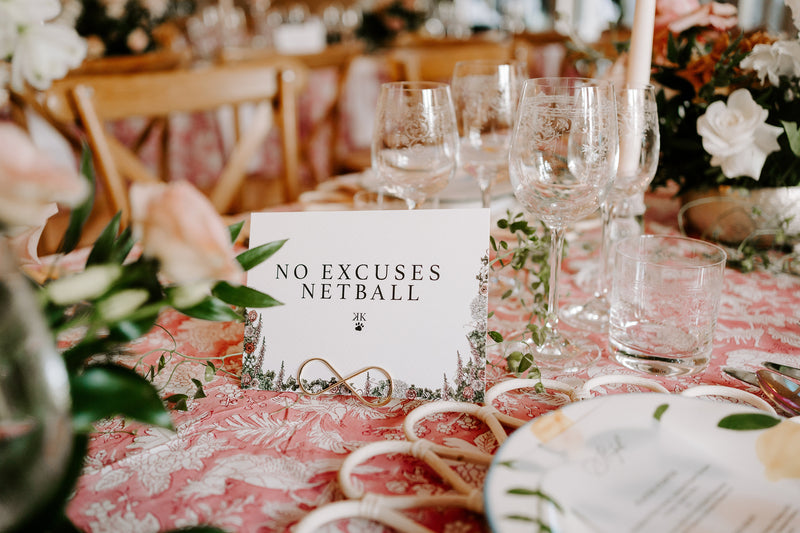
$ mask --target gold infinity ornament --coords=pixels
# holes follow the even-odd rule
[[[380,407],[389,403],[392,399],[393,383],[390,374],[383,368],[376,366],[371,366],[365,367],[345,377],[343,377],[327,360],[320,358],[310,358],[303,362],[298,369],[297,374],[297,380],[300,390],[304,393],[311,396],[319,396],[341,385],[347,388],[362,404],[373,407]],[[348,381],[371,370],[375,370],[383,374],[386,378],[388,382],[388,391],[386,396],[374,402],[366,400]],[[323,364],[334,376],[337,381],[324,389],[316,392],[307,390],[301,378],[303,371],[308,364],[314,362],[318,362]]]

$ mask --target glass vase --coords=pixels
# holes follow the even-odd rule
[[[37,507],[46,501],[58,487],[70,456],[73,441],[70,419],[70,399],[68,375],[62,358],[57,351],[29,281],[17,268],[17,264],[5,241],[0,236],[0,531],[8,531],[37,511]]]

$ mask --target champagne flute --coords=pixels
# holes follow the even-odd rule
[[[372,165],[386,192],[404,199],[409,209],[413,209],[423,204],[426,198],[434,196],[444,189],[454,174],[458,158],[458,137],[453,104],[449,84],[430,82],[406,82],[386,83],[382,85],[378,101],[372,147]]]
[[[609,82],[583,78],[538,78],[527,80],[524,84],[509,153],[509,174],[516,198],[527,211],[541,220],[551,233],[549,293],[542,341],[532,348],[539,369],[562,372],[574,372],[586,367],[600,356],[600,347],[588,339],[568,334],[558,327],[558,281],[566,227],[597,210],[604,198],[616,170],[618,137],[613,85]]]
[[[501,60],[470,60],[457,62],[454,69],[451,84],[460,139],[460,163],[464,170],[477,181],[481,191],[482,207],[490,207],[491,187],[508,168],[508,151],[521,85],[526,77],[521,63]]]
[[[659,128],[655,90],[651,84],[624,85],[616,89],[619,144],[619,163],[617,172],[608,195],[601,205],[602,228],[600,250],[600,268],[593,296],[586,303],[567,306],[561,313],[562,319],[570,325],[596,332],[604,332],[608,330],[609,303],[607,297],[611,267],[612,249],[610,223],[616,212],[627,199],[644,191],[654,177],[657,168],[660,146]]]

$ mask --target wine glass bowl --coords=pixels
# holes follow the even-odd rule
[[[458,157],[458,139],[453,105],[449,86],[443,83],[427,82],[391,82],[382,85],[378,101],[372,147],[372,163],[379,179],[387,192],[404,199],[410,209],[414,209],[445,188],[455,173]]]
[[[558,327],[558,280],[566,228],[574,222],[594,212],[604,199],[616,170],[618,138],[614,91],[611,83],[587,78],[539,78],[527,80],[524,84],[509,152],[509,176],[516,198],[523,208],[543,222],[551,233],[549,289],[543,341],[533,348],[537,365],[541,368],[567,372],[581,370],[600,356],[600,348],[590,340],[565,333]]]
[[[638,194],[645,190],[655,176],[659,159],[660,138],[655,90],[652,85],[625,85],[616,90],[616,97],[618,116],[618,127],[620,142],[620,159],[616,176],[613,181],[610,197],[612,207],[616,201]]]
[[[590,94],[603,85],[591,86],[592,81],[579,78],[545,78],[526,81],[520,113],[509,163],[510,175],[516,198],[524,208],[537,216],[549,227],[564,227],[593,213],[599,206],[612,176],[617,141],[610,138],[611,133],[593,134],[594,129],[609,132],[616,129],[608,119],[609,108],[613,109],[613,94],[609,96],[610,87],[606,86],[602,92],[605,104],[591,103]],[[591,113],[584,116],[583,107],[595,108],[599,118],[593,118]],[[566,94],[551,94],[550,91],[573,91]],[[547,83],[555,84],[551,89]]]
[[[509,146],[522,82],[526,78],[523,63],[499,60],[470,60],[458,62],[454,69],[451,84],[460,140],[460,162],[463,169],[476,180],[480,188],[483,207],[490,207],[491,188],[501,175],[507,172]]]
[[[648,84],[632,85],[628,84],[615,89],[619,143],[619,164],[608,195],[600,206],[602,227],[600,251],[600,266],[595,289],[591,298],[584,303],[567,306],[560,315],[569,325],[596,332],[604,332],[608,330],[609,310],[608,294],[611,263],[613,258],[610,225],[612,218],[627,199],[643,192],[652,180],[657,170],[660,145],[657,105],[654,87]]]

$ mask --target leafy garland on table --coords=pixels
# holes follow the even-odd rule
[[[509,288],[501,295],[501,299],[506,300],[518,293],[520,306],[527,311],[527,324],[520,334],[512,338],[505,338],[499,331],[489,331],[488,335],[495,343],[500,344],[514,340],[519,340],[528,345],[532,344],[540,345],[544,339],[543,326],[537,325],[544,321],[546,313],[546,302],[549,289],[550,265],[549,261],[550,233],[543,234],[527,221],[523,213],[507,211],[506,217],[498,220],[497,227],[509,233],[514,240],[512,244],[505,240],[498,240],[491,236],[490,243],[494,258],[490,265],[493,271],[498,272],[506,268],[512,269],[515,283],[520,283],[519,277],[521,271],[525,271],[530,278],[526,284]],[[526,376],[531,379],[541,380],[541,375],[530,350],[522,351],[516,350],[505,355],[506,361],[506,370],[519,377]],[[540,380],[534,389],[538,392],[545,392]],[[521,294],[523,289],[528,291],[528,295]]]
[[[264,308],[281,305],[276,299],[255,289],[222,281],[212,283],[210,294],[188,301],[183,287],[162,282],[160,260],[143,254],[131,261],[131,254],[136,242],[130,227],[120,231],[120,214],[117,214],[94,243],[83,271],[36,284],[47,325],[55,336],[81,327],[85,330],[80,339],[63,350],[62,355],[69,376],[72,411],[73,447],[67,470],[49,499],[12,531],[77,531],[66,516],[65,508],[81,472],[94,423],[109,417],[119,416],[174,430],[170,414],[151,381],[166,364],[163,359],[143,377],[133,369],[113,363],[111,355],[121,353],[126,344],[146,334],[154,327],[161,311],[170,307],[190,317],[214,321],[243,321],[244,307]],[[92,194],[82,204],[73,209],[59,252],[65,254],[74,250],[93,204]],[[275,241],[243,252],[235,257],[242,270],[247,271],[271,257],[286,241]],[[81,161],[81,174],[90,182],[92,191],[95,185],[90,153],[86,148]],[[229,228],[231,243],[235,242],[245,223],[241,222]],[[186,394],[165,399],[178,408],[185,408]],[[180,531],[217,532],[217,528],[201,526]],[[193,380],[198,388],[195,397],[204,397],[201,381]],[[217,371],[212,362],[207,361],[206,376]],[[58,296],[66,293],[74,296],[67,299]]]

